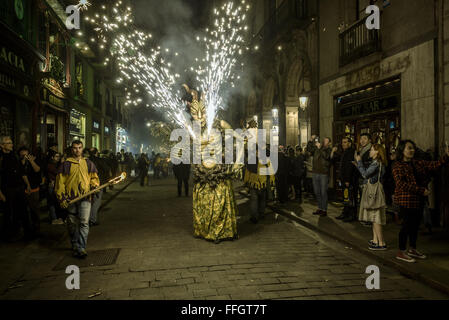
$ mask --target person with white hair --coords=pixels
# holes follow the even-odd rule
[[[7,241],[16,241],[20,239],[20,223],[23,227],[25,240],[31,240],[31,230],[25,204],[25,192],[27,180],[19,160],[13,150],[14,146],[12,139],[8,136],[2,136],[0,139],[0,201],[4,206],[4,220],[2,234],[3,239]]]

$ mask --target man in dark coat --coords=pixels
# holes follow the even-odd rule
[[[140,180],[140,184],[143,188],[145,184],[145,179],[148,175],[149,165],[149,161],[144,153],[142,153],[141,156],[138,161],[138,168]]]
[[[355,173],[356,168],[353,163],[354,159],[355,150],[352,145],[352,141],[348,136],[342,139],[341,147],[342,145],[342,150],[338,156],[339,162],[339,182],[343,188],[344,198],[344,207],[343,211],[340,216],[337,217],[337,219],[342,220],[346,222],[354,221],[356,218],[355,195],[355,191],[357,187],[357,177],[358,177]],[[335,153],[338,148],[334,148]]]
[[[288,202],[288,177],[289,165],[287,157],[283,151],[283,148],[279,148],[278,157],[278,169],[276,173],[276,182],[277,196],[280,203],[283,204]]]
[[[173,164],[173,172],[178,182],[178,197],[181,197],[182,193],[182,184],[184,183],[185,192],[185,196],[188,197],[190,172],[191,166],[190,164],[186,164],[181,161],[178,165]],[[182,156],[182,150],[181,149],[178,155],[180,159]]]
[[[296,200],[301,203],[302,201],[302,182],[305,175],[306,174],[305,159],[302,148],[300,146],[296,146],[296,153],[293,165],[294,185]]]

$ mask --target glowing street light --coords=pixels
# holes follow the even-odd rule
[[[307,96],[303,95],[302,95],[299,97],[300,107],[304,112],[306,108],[307,108],[309,99]]]

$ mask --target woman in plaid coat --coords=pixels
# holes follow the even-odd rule
[[[444,165],[449,163],[449,148],[446,152],[442,159],[438,161],[414,160],[416,145],[411,139],[405,141],[401,141],[397,149],[397,160],[393,168],[393,175],[396,186],[393,199],[395,204],[400,208],[400,214],[403,218],[403,222],[401,230],[399,234],[399,251],[396,258],[406,262],[415,262],[414,258],[425,259],[425,255],[417,251],[417,239],[419,227],[422,219],[425,198],[430,194],[427,186],[430,181],[429,174],[437,171]],[[406,250],[407,244],[408,239],[410,250]]]

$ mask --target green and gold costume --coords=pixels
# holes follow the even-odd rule
[[[232,239],[237,236],[237,230],[236,215],[238,211],[235,200],[231,174],[220,171],[227,171],[226,166],[217,165],[214,169],[219,169],[214,173],[208,171],[203,165],[199,165],[194,168],[195,178],[195,182],[193,190],[193,216],[194,236],[208,240],[217,241],[221,240]],[[215,181],[206,181],[212,179],[211,175],[221,175],[220,177],[216,177]]]
[[[193,198],[193,218],[194,236],[200,238],[217,242],[224,240],[229,240],[237,238],[237,227],[236,216],[238,211],[234,195],[232,180],[237,172],[238,173],[242,166],[222,164],[216,164],[205,161],[198,165],[193,166],[194,179]],[[191,112],[194,120],[201,120],[204,133],[204,121],[205,109],[203,103],[194,100],[191,105]],[[216,121],[213,127],[223,132],[222,122]],[[202,152],[208,144],[210,140],[206,139],[205,144],[202,139]]]

